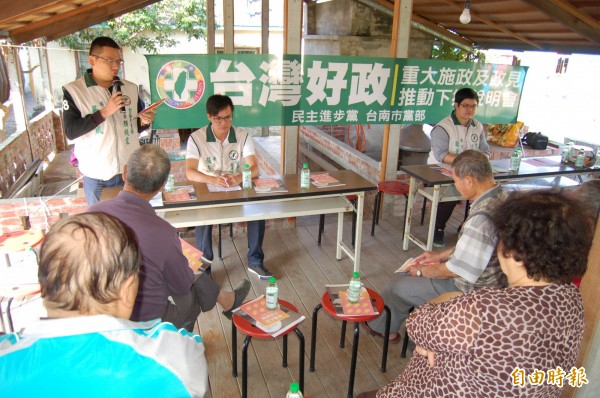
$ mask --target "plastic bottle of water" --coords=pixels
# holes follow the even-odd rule
[[[174,191],[175,187],[174,175],[169,173],[167,181],[164,188],[165,191],[170,192]]]
[[[310,171],[307,163],[304,163],[302,169],[301,168],[300,185],[301,189],[309,189],[310,185]]]
[[[244,164],[244,168],[242,171],[242,188],[245,190],[250,190],[252,187],[252,174],[250,168],[248,164]]]
[[[276,282],[276,278],[273,276],[269,278],[269,282],[266,288],[266,293],[265,297],[266,301],[266,308],[269,310],[276,310],[278,307],[278,288]]]
[[[577,155],[575,163],[575,167],[578,168],[582,168],[584,167],[585,157],[585,152],[584,150],[580,150]]]
[[[510,162],[510,166],[509,170],[512,171],[518,171],[520,166],[521,158],[522,157],[520,148],[515,148],[511,157]]]
[[[564,163],[568,163],[569,159],[570,146],[564,145],[561,149],[561,162]]]
[[[303,394],[302,393],[299,389],[299,384],[294,382],[290,384],[290,388],[286,395],[286,398],[303,398]]]
[[[359,272],[354,272],[347,291],[347,298],[350,303],[358,303],[360,299],[361,286],[362,286],[360,278]]]

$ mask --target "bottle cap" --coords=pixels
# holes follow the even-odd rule
[[[273,284],[276,283],[276,278],[273,276],[272,275],[269,279],[269,283]]]
[[[294,393],[297,393],[299,390],[299,384],[295,382],[294,382],[290,384],[290,391]]]
[[[353,278],[359,278],[360,275],[359,272],[353,272]]]
[[[244,167],[245,169],[249,169],[249,164],[245,164]]]
[[[308,163],[303,163],[303,167],[306,168],[308,167]]]

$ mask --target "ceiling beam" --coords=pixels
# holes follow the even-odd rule
[[[489,26],[531,46],[539,50],[543,50],[542,46],[532,41],[521,35],[516,33],[493,21],[473,11],[473,4],[472,2],[470,11],[471,19],[476,18],[484,23]],[[465,4],[458,4],[451,0],[444,0],[447,4],[457,9],[459,13],[463,10]],[[483,48],[486,48],[480,43],[476,43]]]
[[[577,33],[595,43],[600,45],[600,23],[593,18],[586,14],[581,12],[570,4],[562,0],[521,0],[524,2],[538,9],[550,17]]]
[[[22,27],[11,30],[11,37],[14,43],[18,44],[32,40],[41,37],[45,37],[49,40],[54,40],[63,36],[89,27],[99,23],[116,17],[154,3],[160,0],[108,0],[98,3],[94,3],[39,21],[28,24]]]
[[[46,9],[65,3],[70,3],[72,0],[30,0],[26,1],[22,0],[23,1],[9,1],[2,5],[2,13],[0,16],[0,23],[5,23],[38,12],[42,12]]]
[[[412,27],[421,30],[425,31],[430,34],[434,35],[461,48],[468,50],[472,50],[473,42],[449,30],[438,24],[432,22],[419,16],[412,12],[411,21]],[[356,0],[389,16],[393,17],[394,3],[387,0]]]

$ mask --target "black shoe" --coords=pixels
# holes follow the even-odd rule
[[[444,242],[444,230],[442,229],[436,229],[434,232],[433,242],[433,246],[438,247],[443,247],[445,243]]]
[[[251,283],[245,278],[234,290],[235,296],[234,303],[232,307],[228,310],[222,312],[224,316],[231,320],[232,318],[232,311],[240,306],[244,301],[251,287]]]
[[[274,275],[261,264],[259,265],[255,265],[249,264],[248,269],[251,272],[255,274],[262,280],[266,280],[270,278],[270,277]]]

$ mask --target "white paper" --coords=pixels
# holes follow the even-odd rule
[[[162,191],[159,191],[152,199],[151,197],[150,203],[152,207],[159,207],[163,206],[163,204]]]
[[[210,192],[225,192],[236,191],[241,190],[241,186],[237,185],[230,187],[224,187],[211,184],[207,184],[207,187]]]

